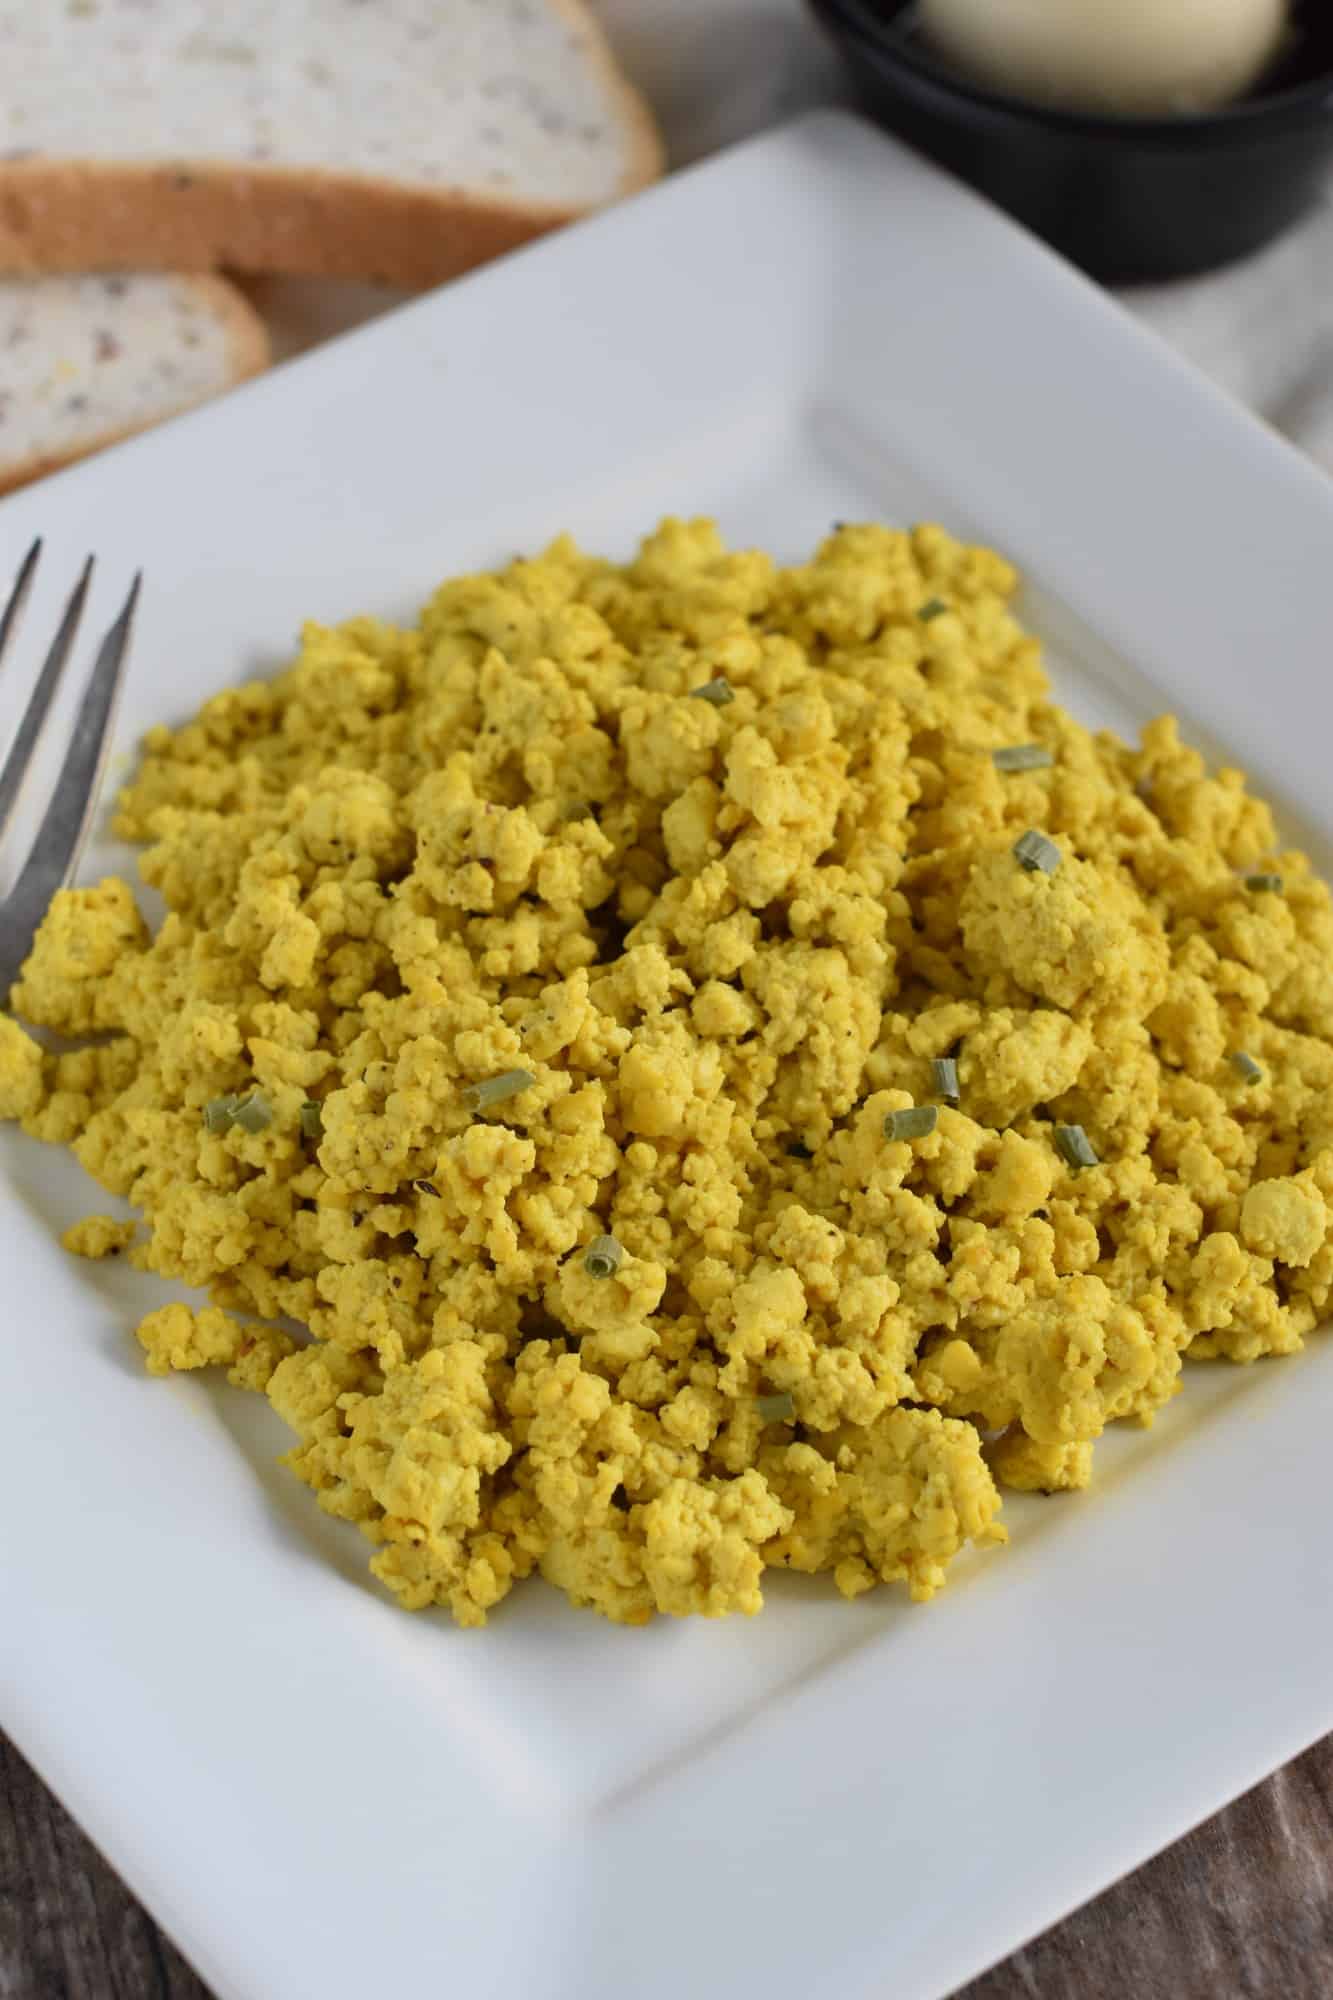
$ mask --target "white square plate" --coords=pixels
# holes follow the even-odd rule
[[[0,1250],[7,1294],[0,1358],[0,1641],[7,1726],[225,2000],[357,2000],[384,1991],[514,1993],[528,2000],[662,2000],[677,1993],[934,2000],[1156,1849],[1333,1725],[1333,1560],[1326,1424],[1333,1346],[1257,1371],[1199,1368],[1155,1431],[1110,1439],[1092,1496],[1008,1506],[1015,1545],[977,1563],[928,1611],[883,1592],[848,1607],[816,1581],[776,1578],[762,1619],[616,1631],[532,1583],[480,1635],[392,1610],[365,1577],[366,1548],[271,1463],[287,1434],[256,1398],[143,1376],[127,1333],[137,1279],[65,1258],[53,1232],[99,1199],[66,1160],[8,1134],[0,1163]],[[663,511],[714,511],[731,537],[798,555],[837,517],[938,517],[1015,555],[1071,706],[1126,730],[1171,705],[1208,741],[1236,747],[1296,833],[1327,854],[1333,691],[1326,665],[1333,489],[1060,263],[966,192],[851,118],[824,115],[764,139],[272,375],[217,406],[0,506],[0,571],[41,531],[49,543],[35,635],[87,545],[99,548],[107,613],[137,562],[149,570],[121,750],[151,721],[280,659],[303,616],[408,615],[440,576],[572,528],[592,546],[621,551]]]

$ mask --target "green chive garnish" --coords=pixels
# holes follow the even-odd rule
[[[323,1136],[322,1117],[322,1106],[318,1101],[307,1100],[301,1105],[299,1114],[301,1135],[307,1139],[317,1139]]]
[[[808,1161],[814,1157],[812,1150],[802,1141],[798,1140],[788,1144],[785,1149],[786,1156],[793,1159]]]
[[[428,1179],[417,1179],[412,1182],[414,1191],[423,1196],[439,1198],[439,1191],[433,1182]]]
[[[1060,864],[1061,854],[1057,846],[1044,835],[1033,830],[1027,830],[1014,844],[1012,851],[1014,856],[1023,867],[1030,872],[1042,872],[1049,875],[1054,873]]]
[[[706,701],[718,707],[730,704],[735,698],[734,691],[725,676],[718,675],[708,682],[690,690],[691,697]]]
[[[936,1128],[939,1116],[938,1108],[933,1106],[912,1107],[892,1112],[885,1117],[883,1127],[885,1137],[894,1141],[911,1141],[929,1136]]]
[[[250,1135],[255,1135],[267,1128],[273,1117],[272,1107],[266,1097],[259,1091],[254,1091],[235,1105],[232,1114],[233,1123]]]
[[[1003,773],[1022,773],[1051,767],[1054,761],[1051,753],[1040,744],[1031,743],[995,749],[992,753],[992,760],[997,770]]]
[[[473,1112],[480,1112],[513,1096],[532,1086],[535,1081],[534,1075],[525,1069],[515,1068],[468,1086],[463,1093],[465,1101]]]
[[[920,621],[928,623],[947,612],[949,608],[946,602],[937,597],[933,597],[919,608],[917,615]]]
[[[772,1423],[789,1423],[794,1419],[795,1411],[794,1398],[789,1392],[756,1397],[756,1408],[762,1423],[766,1425]]]
[[[1230,1059],[1231,1064],[1247,1086],[1253,1086],[1263,1079],[1264,1072],[1262,1067],[1247,1051],[1236,1051],[1231,1054]]]
[[[1054,1131],[1054,1142],[1066,1164],[1074,1171],[1096,1166],[1101,1162],[1082,1125],[1058,1124]]]
[[[952,1103],[958,1103],[960,1094],[957,1063],[955,1058],[933,1058],[932,1065],[934,1085],[937,1094]]]
[[[1247,890],[1257,893],[1282,893],[1284,886],[1284,879],[1280,874],[1262,872],[1247,875],[1244,879],[1244,885]]]
[[[584,1255],[584,1268],[593,1278],[606,1279],[614,1275],[623,1262],[625,1254],[623,1247],[613,1235],[600,1235],[590,1243]]]
[[[271,1123],[273,1115],[272,1108],[266,1097],[259,1091],[253,1091],[244,1097],[233,1093],[211,1101],[204,1106],[203,1121],[207,1130],[212,1134],[220,1136],[236,1126],[253,1135],[263,1130]]]

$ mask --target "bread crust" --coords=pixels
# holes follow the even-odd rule
[[[157,163],[62,159],[37,155],[0,161],[0,274],[151,269],[195,273],[228,267],[239,271],[366,279],[419,288],[435,284],[589,212],[586,206],[522,201],[478,189],[414,186],[362,174],[210,159]],[[624,134],[627,160],[616,193],[630,193],[659,175],[664,159],[657,127],[644,101],[616,66],[605,37],[577,0],[548,1],[578,31],[587,59],[601,78]]]
[[[227,343],[228,379],[215,394],[263,371],[270,358],[269,335],[262,319],[240,291],[220,277],[205,275],[185,279],[204,309],[223,322]],[[148,423],[93,432],[77,451],[36,456],[15,465],[0,464],[0,496],[153,426]],[[182,403],[171,415],[180,414],[197,403]]]

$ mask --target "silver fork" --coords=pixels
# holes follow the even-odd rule
[[[142,574],[136,574],[123,608],[103,638],[76,713],[70,740],[51,798],[14,887],[0,905],[0,1005],[4,1004],[52,895],[68,881],[78,861],[92,820],[108,749],[115,706],[126,663]],[[42,729],[76,639],[94,568],[90,555],[71,594],[0,773],[0,841],[3,837],[35,755]],[[0,617],[0,667],[17,630],[37,570],[42,545],[39,538],[27,553]]]

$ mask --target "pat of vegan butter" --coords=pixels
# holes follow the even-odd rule
[[[1083,111],[1132,117],[1186,115],[1214,109],[1239,97],[1257,81],[1276,56],[1287,28],[1288,0],[918,0],[922,29],[942,56],[977,81],[1038,102]]]

